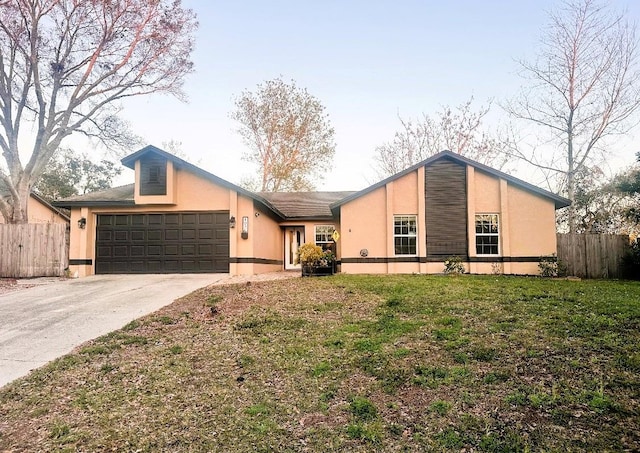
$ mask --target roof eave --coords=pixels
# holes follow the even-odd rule
[[[31,192],[31,196],[36,199],[41,203],[43,204],[68,222],[70,221],[70,218],[66,214],[62,212],[55,206],[51,203],[46,200],[35,192]]]
[[[313,220],[324,221],[334,220],[336,216],[332,215],[327,215],[321,216],[316,215],[312,216],[289,216],[284,219],[284,221],[309,221]]]
[[[94,207],[117,206],[135,206],[135,202],[132,200],[108,201],[103,200],[101,201],[64,201],[54,202],[52,206],[65,208],[84,207]]]
[[[342,205],[384,186],[388,183],[392,181],[408,174],[439,159],[446,158],[468,165],[493,175],[511,182],[516,185],[550,199],[554,201],[555,209],[559,209],[571,205],[571,200],[552,193],[527,182],[481,163],[472,160],[448,150],[444,150],[404,170],[386,178],[373,185],[333,203],[328,207],[335,213]]]
[[[136,160],[140,159],[141,156],[147,153],[152,152],[170,160],[179,167],[183,167],[187,168],[191,171],[222,186],[235,191],[240,194],[257,201],[267,209],[273,212],[279,218],[284,219],[286,216],[265,199],[254,193],[223,179],[170,153],[151,145],[147,146],[132,154],[121,159],[121,163],[129,168],[134,169]]]

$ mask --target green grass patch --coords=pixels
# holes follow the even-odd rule
[[[321,279],[297,279],[223,286],[196,291],[157,312],[93,341],[0,390],[0,451],[400,451],[459,451],[496,452],[570,451],[640,451],[640,352],[640,283],[620,281],[572,281],[502,276],[338,275]]]

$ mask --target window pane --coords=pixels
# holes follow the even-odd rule
[[[409,223],[409,233],[413,235],[416,235],[417,231],[417,223],[415,218],[413,219],[411,219]]]
[[[394,216],[394,247],[396,255],[415,255],[417,252],[417,242],[416,238],[417,232],[417,216],[413,215],[409,215],[407,216]]]
[[[395,255],[416,255],[416,237],[395,237]]]
[[[499,255],[499,220],[497,214],[482,214],[480,215],[476,215],[475,221],[476,231],[476,253],[480,255]]]
[[[315,241],[316,245],[330,244],[334,241],[332,237],[334,230],[334,226],[330,225],[315,225]]]

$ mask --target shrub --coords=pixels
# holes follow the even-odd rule
[[[311,243],[304,243],[298,250],[296,261],[305,266],[329,266],[336,258],[330,250],[324,251],[321,247]]]
[[[636,239],[631,245],[625,254],[622,259],[622,274],[624,278],[636,280],[640,280],[640,239]]]
[[[566,275],[566,266],[562,261],[558,260],[555,254],[547,256],[541,257],[538,265],[541,277],[560,277]]]
[[[465,268],[461,257],[457,256],[450,256],[445,260],[444,264],[445,268],[444,269],[444,273],[448,275],[456,275],[465,273]]]
[[[321,260],[322,260],[324,253],[321,247],[311,243],[305,243],[298,249],[297,256],[297,262],[303,265],[308,266],[318,265]]]

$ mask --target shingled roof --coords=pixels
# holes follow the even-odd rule
[[[288,219],[321,219],[325,218],[329,219],[333,217],[329,205],[351,195],[356,192],[350,191],[336,191],[334,192],[258,192],[258,195],[270,202],[276,208]]]
[[[555,203],[556,209],[569,206],[569,200],[537,187],[524,181],[449,151],[443,151],[405,170],[360,191],[310,192],[251,192],[212,174],[169,153],[150,145],[123,159],[122,163],[130,168],[134,168],[135,161],[145,154],[154,153],[172,161],[179,168],[183,168],[205,178],[216,184],[221,185],[253,199],[275,214],[277,218],[284,220],[291,219],[330,219],[337,215],[341,206],[415,170],[422,166],[429,165],[438,159],[448,159],[472,166],[480,170],[504,179],[524,189],[550,199]],[[55,202],[54,206],[64,207],[87,206],[134,205],[134,184],[127,185],[68,198]]]
[[[54,203],[58,206],[70,207],[83,206],[102,206],[125,205],[134,205],[134,184],[130,184],[92,192],[85,194],[67,197]]]

